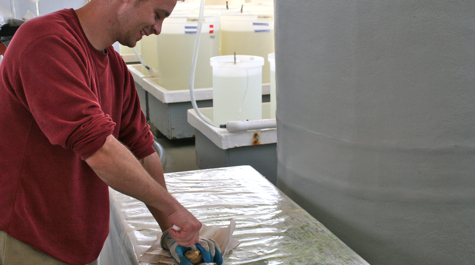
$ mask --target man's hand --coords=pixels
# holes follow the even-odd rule
[[[180,245],[174,240],[170,234],[170,231],[176,231],[173,229],[168,229],[162,234],[161,241],[161,245],[164,250],[169,250],[173,258],[181,265],[189,265],[192,263],[185,257],[184,253],[193,248]],[[218,245],[214,240],[201,238],[195,246],[201,253],[204,263],[211,263],[213,262],[221,265],[223,262],[222,254]]]
[[[179,230],[171,229],[167,229],[168,232],[179,245],[186,247],[190,247],[197,243],[199,239],[199,232],[202,226],[201,222],[194,217],[186,208],[181,208],[183,209],[177,211],[170,215],[168,217],[169,222],[179,227]]]

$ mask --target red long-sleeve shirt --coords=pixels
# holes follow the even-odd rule
[[[0,229],[34,248],[68,264],[85,264],[97,259],[108,233],[109,219],[108,187],[93,171],[84,160],[96,152],[104,143],[107,136],[112,134],[129,148],[138,159],[153,154],[153,138],[140,108],[133,80],[120,56],[110,46],[104,54],[94,49],[85,36],[74,10],[66,9],[27,21],[19,29],[8,47],[0,68]]]

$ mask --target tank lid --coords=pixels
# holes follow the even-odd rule
[[[210,62],[211,66],[221,67],[228,68],[233,67],[242,68],[246,68],[259,67],[264,65],[264,58],[259,56],[249,55],[225,55],[223,56],[218,56],[210,58]]]

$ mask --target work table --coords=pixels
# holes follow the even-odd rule
[[[324,226],[272,184],[251,166],[237,166],[224,168],[200,170],[165,174],[168,190],[191,212],[204,224],[208,226],[224,227],[229,225],[231,219],[237,223],[233,238],[241,241],[240,245],[224,258],[224,264],[369,264],[340,240]],[[111,231],[100,258],[99,262],[113,264],[148,264],[138,262],[138,258],[157,240],[157,234],[160,230],[144,203],[110,189],[111,207]]]

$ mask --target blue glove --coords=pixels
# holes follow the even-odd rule
[[[191,262],[184,255],[185,252],[192,249],[191,247],[185,247],[177,244],[175,240],[169,235],[169,228],[162,234],[161,241],[161,245],[163,250],[169,250],[173,258],[181,265],[191,265]],[[213,262],[219,265],[221,265],[223,262],[222,254],[218,245],[214,240],[210,239],[200,238],[198,243],[194,245],[200,251],[203,259],[205,263],[209,263]]]
[[[195,245],[200,251],[202,256],[205,263],[211,263],[213,262],[219,265],[223,264],[223,258],[219,247],[217,243],[212,239],[200,238],[199,242]]]

